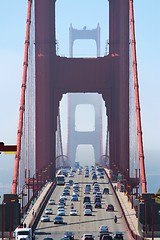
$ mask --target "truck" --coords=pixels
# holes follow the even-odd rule
[[[16,240],[30,240],[34,239],[33,232],[32,233],[32,228],[25,228],[17,227],[14,232],[13,235],[15,239]]]

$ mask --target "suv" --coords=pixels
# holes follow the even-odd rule
[[[83,240],[94,240],[94,236],[91,234],[83,234],[82,238],[80,239]]]

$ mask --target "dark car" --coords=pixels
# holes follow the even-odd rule
[[[121,232],[116,232],[114,235],[114,240],[123,240],[123,233]]]
[[[43,240],[53,240],[53,238],[51,237],[45,237],[47,238],[43,238]]]
[[[74,240],[74,233],[70,231],[68,231],[64,233],[64,238],[67,239],[65,238],[69,239],[68,238],[71,240]]]
[[[114,206],[112,204],[108,204],[106,207],[106,211],[114,211]]]
[[[94,199],[94,203],[99,202],[101,203],[101,197],[95,197]]]
[[[109,188],[104,188],[103,190],[103,194],[109,194]]]
[[[83,203],[88,202],[92,201],[91,200],[90,196],[85,196],[83,200]]]
[[[87,209],[91,209],[92,212],[92,205],[87,203],[87,204],[84,205],[84,208]]]
[[[112,240],[113,239],[111,235],[110,234],[102,233],[98,236],[98,240]]]
[[[101,239],[102,240],[113,240],[112,236],[110,235],[103,235]]]
[[[101,202],[96,202],[95,204],[95,208],[102,208],[102,206]]]
[[[95,174],[92,175],[92,180],[97,180],[97,175]]]
[[[57,215],[54,219],[54,224],[63,224],[64,222],[63,223],[63,218],[64,217],[60,216]]]

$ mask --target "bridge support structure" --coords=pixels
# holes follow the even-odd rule
[[[96,92],[101,94],[105,102],[107,110],[109,131],[110,143],[109,156],[110,154],[110,168],[114,169],[115,164],[128,180],[129,176],[129,4],[128,0],[109,0],[109,55],[102,58],[96,58],[90,59],[86,58],[68,58],[56,56],[55,45],[56,40],[55,33],[55,1],[35,0],[35,49],[36,71],[36,143],[36,164],[38,169],[55,159],[55,135],[57,120],[59,102],[63,94],[71,92],[75,93]],[[55,173],[55,166],[50,174],[52,179]]]
[[[69,96],[69,102],[68,106],[69,118],[68,123],[69,121],[68,128],[68,157],[70,160],[70,166],[74,166],[74,164],[76,160],[76,150],[78,146],[79,145],[83,144],[87,145],[88,144],[93,146],[95,158],[95,163],[99,163],[100,159],[100,157],[102,154],[102,101],[101,96],[97,94],[91,94],[87,93],[87,94],[80,93],[74,94],[70,93]],[[86,131],[79,131],[75,129],[76,123],[75,115],[77,106],[81,104],[85,105],[88,104],[94,107],[94,120],[95,125],[93,129],[94,130]],[[84,117],[84,120],[88,113],[84,112],[80,114],[83,115],[83,119]]]

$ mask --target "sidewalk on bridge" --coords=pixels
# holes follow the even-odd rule
[[[35,220],[41,206],[43,202],[48,191],[49,191],[53,184],[53,182],[50,182],[46,183],[46,184],[42,190],[39,196],[34,204],[30,209],[28,213],[24,219],[23,224],[26,224],[26,227],[32,227],[33,224]]]
[[[116,194],[122,207],[125,217],[128,223],[129,227],[134,234],[140,237],[140,234],[138,230],[138,220],[136,216],[136,211],[128,197],[126,193],[125,192],[121,192],[117,187],[117,182],[111,182],[114,190],[115,185],[116,187],[115,194]],[[150,240],[153,238],[143,238],[143,237],[140,239]],[[109,170],[107,169],[105,169],[108,176],[109,178]],[[160,240],[160,238],[158,237],[154,237],[156,240]]]
[[[139,235],[138,226],[138,220],[136,216],[136,210],[132,207],[132,203],[129,201],[128,196],[124,193],[126,192],[120,192],[118,188],[117,187],[117,183],[112,183],[114,188],[115,185],[117,190],[115,192],[118,197],[119,200],[124,212],[125,216],[127,219],[129,225],[132,231],[137,235]]]

